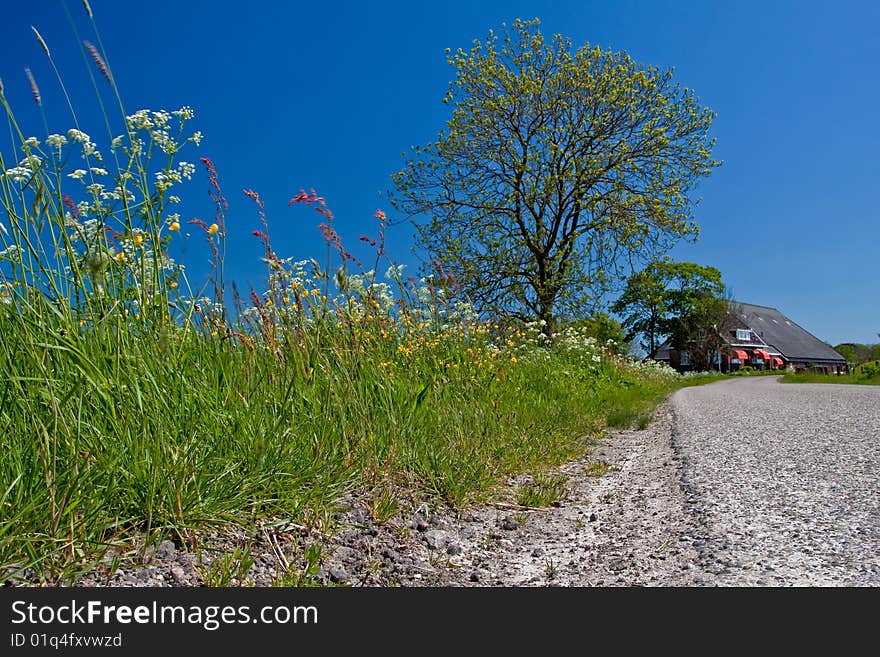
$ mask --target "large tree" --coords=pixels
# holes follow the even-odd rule
[[[637,64],[626,54],[586,44],[573,52],[570,39],[557,34],[546,42],[535,21],[516,21],[499,36],[491,31],[484,41],[475,40],[472,48],[447,54],[456,73],[444,101],[452,104],[452,116],[436,141],[411,153],[403,170],[394,175],[393,205],[416,222],[422,247],[446,268],[481,311],[543,321],[549,334],[559,314],[577,316],[604,292],[624,265],[665,252],[678,238],[697,235],[690,193],[697,181],[720,163],[710,157],[714,141],[707,135],[714,113],[700,104],[692,91],[674,82],[672,71]]]

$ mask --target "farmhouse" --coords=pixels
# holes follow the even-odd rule
[[[709,360],[722,372],[735,371],[746,366],[760,370],[788,369],[795,371],[813,370],[828,373],[840,373],[846,370],[846,360],[831,347],[792,321],[775,308],[737,302],[732,302],[729,312],[722,325],[716,327],[719,346]],[[690,370],[690,358],[687,351],[676,352],[667,341],[659,347],[653,356],[655,360],[664,361],[681,371]]]

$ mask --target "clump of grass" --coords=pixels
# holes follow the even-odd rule
[[[533,480],[519,487],[516,493],[516,504],[527,507],[547,507],[562,500],[567,493],[565,476],[560,475],[539,474],[534,476]]]
[[[612,466],[603,460],[598,459],[596,460],[591,460],[585,469],[585,474],[588,476],[597,478],[605,475],[610,470]]]

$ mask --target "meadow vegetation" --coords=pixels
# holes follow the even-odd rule
[[[193,109],[125,111],[103,53],[86,41],[83,46],[122,111],[118,129],[96,139],[79,129],[75,111],[68,130],[36,137],[22,133],[6,97],[0,94],[14,145],[0,161],[0,573],[29,573],[46,583],[72,581],[113,546],[144,536],[187,536],[193,530],[256,518],[284,518],[328,530],[335,507],[355,488],[369,490],[378,521],[404,500],[431,498],[459,507],[485,498],[511,473],[536,472],[537,479],[521,500],[530,505],[561,497],[564,484],[541,474],[554,465],[582,455],[606,427],[645,426],[656,403],[671,391],[700,377],[683,378],[667,367],[627,358],[582,328],[570,327],[548,338],[539,323],[502,322],[477,315],[442,268],[416,280],[385,253],[385,214],[375,212],[375,235],[363,238],[376,250],[372,267],[361,266],[342,244],[326,202],[313,191],[294,194],[291,212],[318,211],[328,251],[318,260],[297,261],[276,251],[260,194],[248,189],[241,200],[254,204],[254,237],[264,245],[265,286],[230,302],[225,279],[227,200],[212,160],[194,154],[202,136],[188,127]],[[210,222],[189,215],[174,191],[195,175],[200,161],[214,205]],[[206,282],[194,281],[170,254],[173,243],[200,239],[211,268]],[[32,78],[34,100],[40,105],[40,92]]]
[[[827,383],[873,385],[880,385],[880,361],[873,361],[856,366],[849,372],[841,375],[825,374],[813,372],[788,373],[782,378],[782,382],[793,383]]]

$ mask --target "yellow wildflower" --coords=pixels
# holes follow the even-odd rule
[[[219,228],[218,224],[214,223],[212,223],[208,229],[208,234],[212,235],[216,234],[219,230]]]
[[[180,226],[179,222],[175,221],[170,224],[169,229],[171,231],[179,231],[180,227]]]

